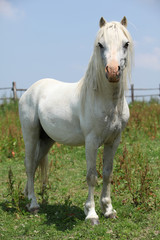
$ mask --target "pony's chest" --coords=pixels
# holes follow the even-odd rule
[[[121,115],[117,112],[113,112],[113,113],[101,116],[98,121],[99,122],[98,127],[99,128],[98,130],[100,134],[102,139],[101,140],[106,143],[109,142],[114,141],[114,140],[121,132],[123,128],[124,124],[124,122]]]
[[[119,135],[122,130],[122,118],[120,116],[116,115],[113,117],[106,116],[104,120],[104,125],[105,125],[103,133],[105,141],[106,142],[111,139],[113,139],[118,135]]]

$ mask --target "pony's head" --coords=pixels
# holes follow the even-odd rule
[[[127,21],[126,17],[123,18],[121,22],[106,22],[102,16],[99,23],[100,27],[100,28],[97,35],[94,47],[94,52],[96,56],[96,64],[98,68],[97,68],[101,73],[101,75],[104,75],[107,81],[112,84],[118,83],[122,77],[124,77],[126,82],[127,73],[128,74],[130,78],[131,67],[132,55],[132,48],[133,46],[132,39],[127,29]]]
[[[118,99],[120,95],[123,96],[124,92],[127,88],[127,75],[130,80],[131,74],[131,70],[133,54],[133,44],[132,39],[127,29],[127,20],[125,16],[120,22],[106,22],[102,17],[99,22],[100,28],[97,35],[94,46],[94,50],[91,58],[86,72],[79,85],[81,90],[81,94],[82,106],[86,105],[85,104],[86,94],[90,95],[93,99],[98,94],[105,94],[105,96],[112,95]],[[117,97],[114,96],[116,91]]]

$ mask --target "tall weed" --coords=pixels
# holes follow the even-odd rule
[[[25,213],[24,212],[25,207],[28,202],[28,199],[25,198],[23,193],[22,190],[22,181],[18,181],[17,183],[15,177],[11,168],[10,168],[8,172],[8,182],[7,180],[8,190],[7,201],[5,203],[5,208],[9,211]]]
[[[0,119],[1,117],[0,126],[1,142],[0,149],[1,153],[0,158],[0,162],[4,161],[3,160],[6,156],[9,158],[18,158],[19,156],[19,152],[20,154],[23,148],[24,150],[24,145],[20,125],[18,111],[18,103],[10,102],[12,103],[0,105]]]
[[[138,144],[134,144],[132,148],[128,150],[125,144],[122,155],[119,156],[117,162],[116,172],[113,181],[114,185],[114,189],[118,189],[118,192],[127,190],[128,193],[129,191],[130,196],[128,197],[131,201],[136,207],[143,208],[146,210],[150,210],[157,207],[156,201],[157,201],[155,182],[156,177],[154,175],[152,167],[149,163],[149,161],[147,157],[143,152],[141,148]]]

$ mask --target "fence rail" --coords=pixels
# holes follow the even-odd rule
[[[131,84],[131,88],[128,90],[132,93],[131,94],[130,96],[126,96],[127,98],[131,98],[131,101],[134,102],[135,100],[135,98],[139,98],[140,96],[140,98],[149,97],[159,97],[160,99],[160,83],[158,88],[134,88],[134,84]],[[134,93],[138,91],[157,91],[157,93],[147,94],[136,95],[136,94]]]
[[[131,101],[134,102],[136,98],[152,97],[156,97],[160,98],[160,83],[158,88],[134,88],[134,84],[131,84],[131,88],[129,89],[130,93],[131,94],[126,96],[127,98],[131,98]],[[12,87],[10,87],[0,88],[0,90],[11,90],[12,92],[13,97],[6,97],[0,98],[0,100],[7,100],[11,99],[16,100],[18,99],[18,95],[17,92],[24,92],[28,89],[20,89],[16,88],[16,82],[12,82]],[[138,95],[134,94],[138,91],[157,91],[157,93],[147,94],[142,94]]]
[[[16,82],[12,82],[12,87],[10,87],[0,88],[0,90],[11,90],[12,92],[13,97],[4,97],[0,98],[0,100],[7,100],[11,99],[16,100],[18,99],[18,96],[17,92],[24,92],[28,89],[20,89],[16,88]]]

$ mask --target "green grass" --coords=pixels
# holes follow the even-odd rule
[[[112,200],[114,208],[118,211],[118,219],[105,219],[101,213],[99,202],[100,193],[102,188],[102,152],[103,148],[100,148],[97,159],[98,181],[95,191],[95,197],[96,209],[100,219],[100,225],[96,226],[91,226],[89,222],[84,222],[85,216],[83,210],[83,205],[87,197],[86,169],[85,154],[84,147],[68,147],[57,144],[52,147],[49,156],[49,165],[48,184],[46,189],[41,190],[39,178],[37,172],[36,179],[35,190],[41,207],[39,213],[33,215],[27,212],[25,208],[27,201],[22,194],[26,178],[24,164],[24,146],[19,121],[17,104],[13,103],[7,104],[0,106],[0,132],[1,136],[0,143],[0,233],[0,239],[68,239],[122,239],[120,240],[131,239],[137,240],[146,239],[160,239],[160,220],[159,205],[160,195],[159,190],[160,186],[159,175],[160,141],[160,105],[152,100],[152,103],[142,103],[136,102],[130,106],[131,115],[130,120],[122,136],[122,140],[115,157],[114,164],[114,171],[112,185]]]

